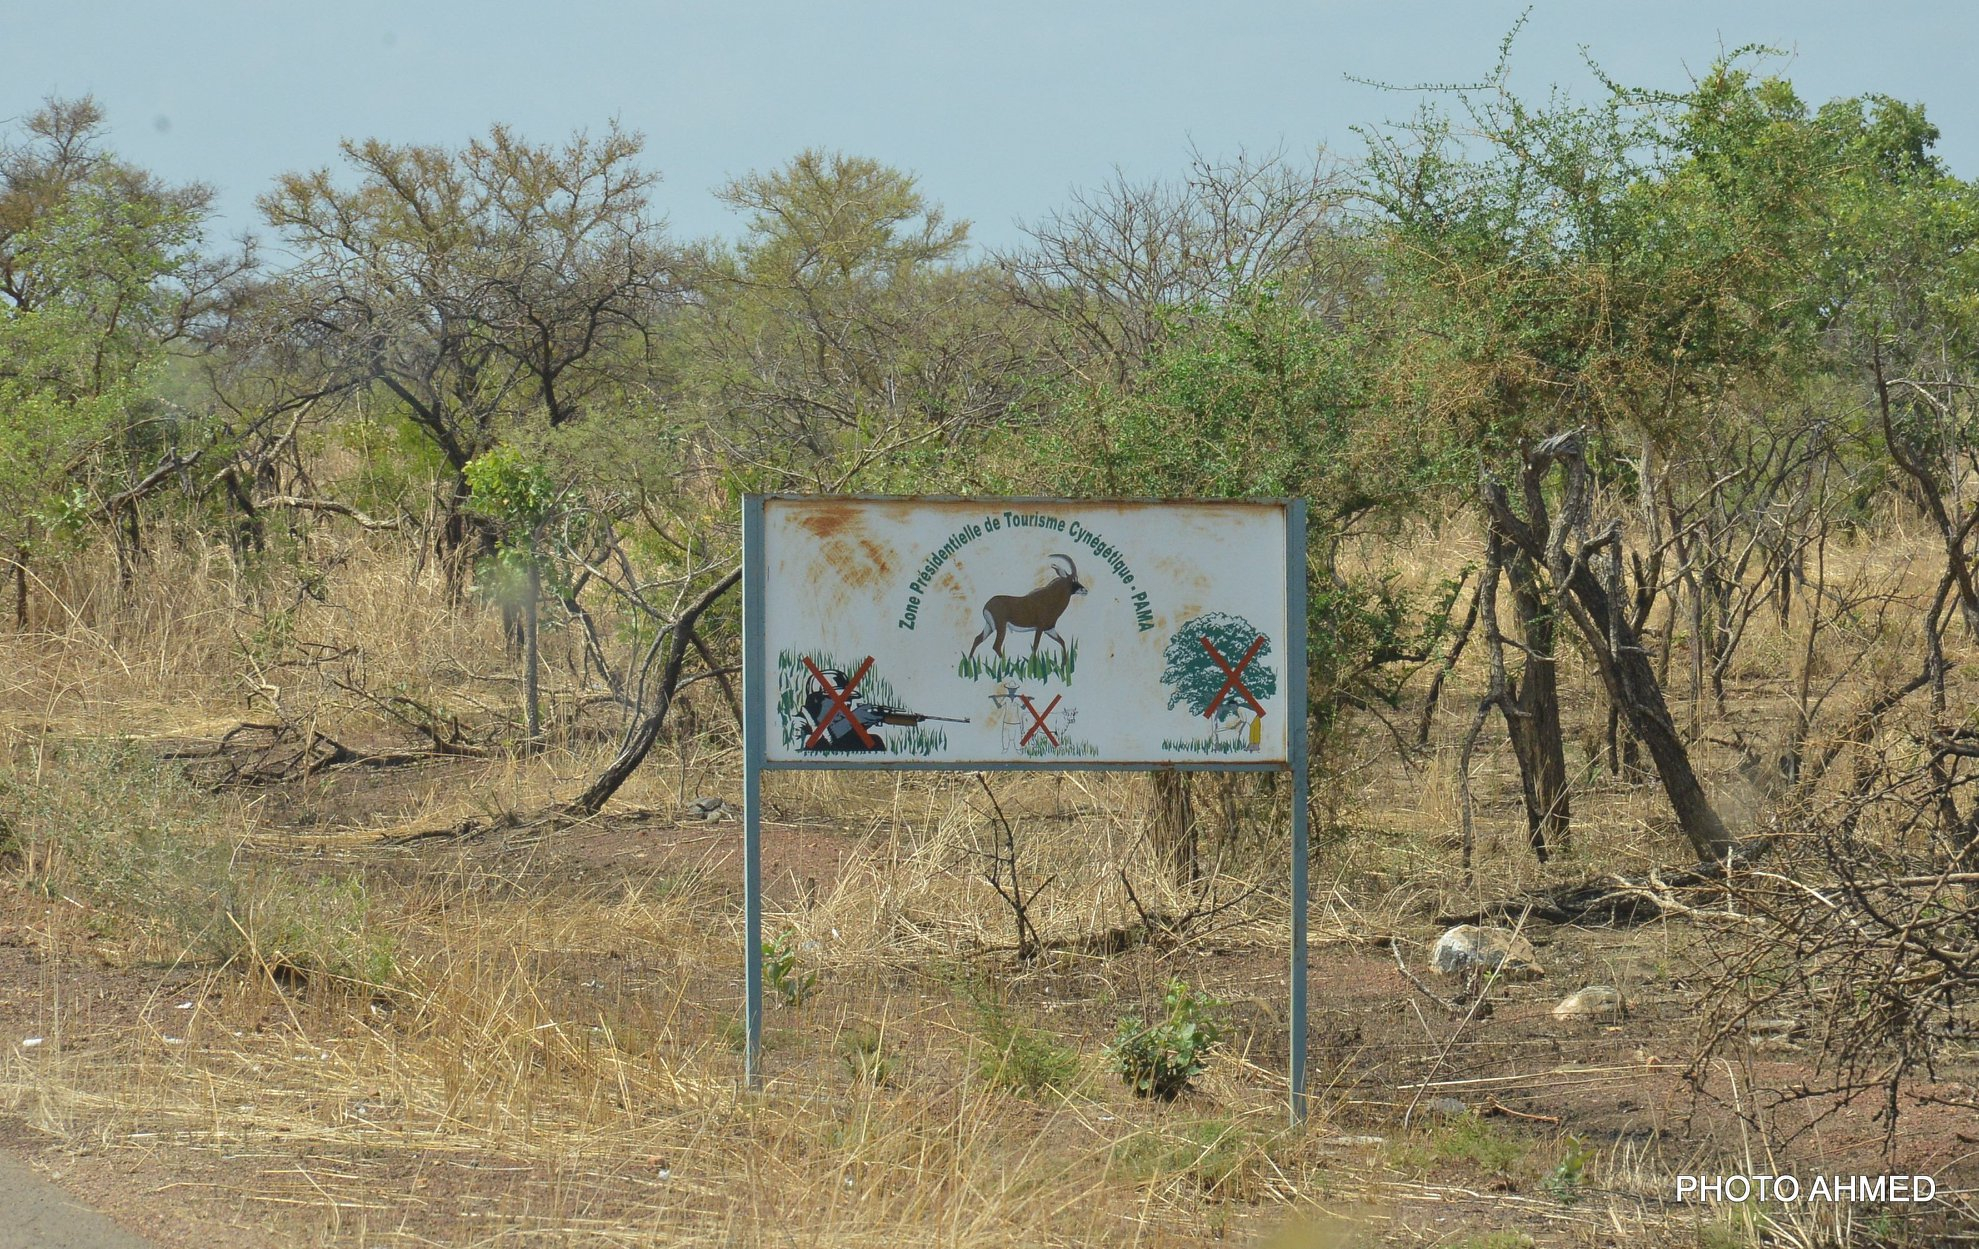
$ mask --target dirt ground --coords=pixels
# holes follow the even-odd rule
[[[1017,967],[1007,951],[958,949],[951,963],[882,959],[840,976],[825,967],[814,995],[770,1012],[767,1098],[819,1106],[825,1118],[857,1119],[860,1093],[846,1089],[844,1037],[874,1024],[886,1033],[886,1081],[940,1114],[972,1114],[967,1064],[956,1057],[970,1011],[956,985],[990,970],[1005,1001],[1087,1053],[1101,1050],[1122,1008],[1177,974],[1227,1000],[1232,1033],[1200,1089],[1167,1106],[1133,1099],[1113,1081],[1089,1078],[1064,1105],[1015,1101],[997,1113],[1035,1157],[1120,1158],[1121,1137],[1205,1142],[1203,1124],[1243,1125],[1246,1154],[1232,1161],[1210,1140],[1196,1156],[1131,1174],[1142,1209],[1087,1215],[1085,1240],[1113,1243],[1429,1244],[1459,1246],[1807,1243],[1964,1244],[1979,1176],[1979,1116],[1935,1102],[1933,1092],[1970,1099],[1979,1069],[1946,1069],[1903,1110],[1892,1140],[1874,1103],[1780,1097],[1815,1080],[1814,1053],[1793,1035],[1756,1038],[1742,1054],[1697,1068],[1697,931],[1685,923],[1528,929],[1546,974],[1491,986],[1488,1010],[1449,1012],[1397,971],[1391,939],[1419,971],[1438,926],[1420,908],[1379,925],[1315,924],[1310,1013],[1312,1124],[1290,1137],[1281,1132],[1287,1047],[1282,904],[1261,896],[1257,919],[1171,947],[1100,956],[1065,950]],[[251,983],[227,968],[128,960],[84,903],[10,888],[0,895],[0,1035],[17,1100],[0,1145],[158,1246],[215,1249],[276,1244],[722,1243],[737,1232],[723,1182],[684,1175],[661,1131],[636,1152],[476,1148],[450,1137],[384,1088],[367,1098],[360,1075],[299,1101],[252,1105],[252,1076],[276,1049],[292,1060],[415,1042],[417,1009],[382,993],[368,1002],[312,984]],[[345,782],[313,803],[272,795],[263,814],[288,828],[279,857],[358,872],[382,900],[440,875],[520,906],[601,905],[686,885],[714,899],[708,923],[728,931],[740,906],[740,825],[636,813],[544,837],[513,833],[391,844],[344,828],[389,817],[397,788],[436,781],[424,774]],[[519,954],[546,1028],[593,1019],[618,1033],[729,1038],[699,1056],[719,1076],[705,1097],[744,1100],[732,1035],[741,1004],[741,968],[640,941],[636,930],[549,931]],[[1870,1226],[1787,1212],[1759,1236],[1724,1208],[1678,1205],[1673,1176],[1733,1172],[1933,1175],[1940,1200]],[[844,829],[818,817],[765,826],[766,903],[773,916],[802,916],[863,868],[902,852],[886,829]],[[1564,993],[1594,982],[1620,988],[1628,1009],[1616,1019],[1560,1022],[1550,1012]],[[211,1081],[205,1123],[182,1103],[188,1079]],[[38,1070],[62,1073],[63,1096],[35,1097]],[[1323,852],[1317,905],[1338,918],[1344,895],[1329,898]],[[178,1091],[148,1104],[152,1080]]]

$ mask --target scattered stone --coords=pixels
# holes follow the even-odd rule
[[[1564,1020],[1592,1018],[1618,1019],[1626,1013],[1626,1003],[1619,991],[1607,985],[1591,985],[1574,992],[1558,1003],[1551,1011],[1555,1019]]]
[[[1433,946],[1429,960],[1431,968],[1438,973],[1455,975],[1473,971],[1497,971],[1499,975],[1510,978],[1536,978],[1544,974],[1532,946],[1525,938],[1507,930],[1464,924],[1446,931]]]
[[[1805,1031],[1805,1025],[1799,1020],[1788,1018],[1750,1020],[1747,1024],[1748,1043],[1756,1048],[1767,1049],[1798,1049],[1795,1038]]]
[[[1432,1099],[1427,1104],[1426,1109],[1432,1114],[1452,1118],[1461,1117],[1469,1112],[1469,1107],[1459,1098],[1445,1096]]]
[[[734,820],[739,819],[739,814],[733,806],[720,797],[700,797],[689,804],[692,811],[703,821]]]

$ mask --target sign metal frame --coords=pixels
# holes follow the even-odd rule
[[[1291,917],[1290,952],[1290,1120],[1297,1125],[1306,1114],[1308,935],[1309,784],[1307,748],[1306,505],[1302,499],[1195,500],[845,496],[752,493],[744,496],[742,521],[744,938],[745,944],[745,1081],[752,1089],[762,1085],[762,1034],[761,782],[764,771],[840,770],[857,771],[1058,771],[1145,772],[1165,770],[1231,772],[1290,772],[1292,788],[1290,867]],[[1154,763],[1040,759],[971,761],[965,767],[948,760],[862,754],[821,754],[815,759],[766,759],[770,711],[775,695],[769,672],[764,606],[768,589],[764,509],[770,500],[817,500],[826,498],[848,502],[969,504],[1061,507],[1242,502],[1283,508],[1286,528],[1286,675],[1290,707],[1287,761],[1244,762],[1209,759]]]

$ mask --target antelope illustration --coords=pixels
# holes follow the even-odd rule
[[[1041,638],[1048,636],[1061,646],[1061,660],[1069,655],[1066,641],[1057,631],[1057,623],[1074,595],[1085,595],[1088,589],[1078,580],[1074,562],[1069,555],[1055,553],[1050,556],[1056,576],[1024,596],[999,595],[989,598],[982,609],[984,628],[973,640],[969,653],[972,658],[982,642],[994,632],[995,638],[993,649],[999,658],[1003,657],[1006,631],[1029,631],[1032,636],[1031,654],[1036,655]],[[1063,561],[1062,571],[1058,569],[1057,561]]]

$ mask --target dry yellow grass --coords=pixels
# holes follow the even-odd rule
[[[829,844],[846,864],[811,885],[802,861],[773,883],[768,923],[822,979],[808,1002],[771,1010],[768,1088],[739,1087],[740,911],[724,879],[734,825],[695,825],[641,842],[611,816],[548,839],[387,847],[383,835],[542,806],[571,790],[610,750],[609,734],[565,735],[552,749],[368,776],[340,772],[199,807],[200,832],[239,866],[360,882],[369,902],[360,922],[390,941],[393,969],[375,985],[343,974],[284,984],[268,960],[201,965],[82,899],[19,897],[21,940],[44,959],[32,994],[47,1044],[0,1049],[0,1104],[58,1142],[143,1156],[189,1185],[227,1185],[256,1226],[336,1244],[1165,1245],[1284,1234],[1284,1245],[1408,1239],[1432,1207],[1477,1217],[1497,1207],[1558,1243],[1690,1243],[1645,1206],[1672,1170],[1697,1161],[1680,1144],[1602,1148],[1588,1165],[1599,1199],[1572,1206],[1534,1196],[1482,1197],[1402,1164],[1393,1150],[1356,1145],[1341,1069],[1318,1071],[1319,1122],[1283,1132],[1281,1056],[1233,1045],[1212,1064],[1201,1099],[1170,1107],[1133,1101],[1110,1080],[1100,1050],[1111,1014],[1145,1003],[1180,966],[1249,1014],[1263,1050],[1282,1025],[1283,867],[1266,851],[1285,798],[1246,798],[1252,840],[1224,864],[1229,892],[1257,885],[1214,934],[1233,955],[1060,952],[1025,970],[1009,964],[1010,916],[980,874],[992,829],[973,779],[780,775],[767,788],[779,828]],[[484,726],[514,716],[514,686],[492,613],[459,610],[412,551],[386,546],[312,548],[307,558],[338,566],[324,600],[257,590],[222,555],[160,549],[148,584],[126,604],[103,598],[104,568],[80,567],[44,586],[45,631],[0,637],[0,726],[12,781],[28,787],[64,743],[110,737],[157,747],[213,738],[241,721],[281,716],[351,742],[406,739],[350,686],[401,693]],[[1599,869],[1669,862],[1678,843],[1653,789],[1582,770],[1575,855],[1541,870],[1525,850],[1508,756],[1481,750],[1473,780],[1483,813],[1477,882],[1467,887],[1455,865],[1454,727],[1476,695],[1475,651],[1449,690],[1433,751],[1411,771],[1396,765],[1389,734],[1370,727],[1342,738],[1315,882],[1315,940],[1339,942],[1413,930],[1451,904]],[[1179,908],[1148,857],[1146,797],[1133,779],[1068,775],[997,782],[1031,879],[1053,879],[1033,917],[1049,942],[1130,923],[1123,868],[1150,908]],[[971,993],[986,975],[1083,1056],[1076,1088],[1031,1099],[983,1079]],[[712,689],[696,694],[701,731],[672,741],[622,795],[623,807],[673,811],[700,792],[734,795],[737,754]],[[1795,635],[1761,621],[1740,679],[1740,713],[1762,722],[1788,695]],[[545,662],[558,723],[587,694],[567,635]],[[1868,575],[1916,583],[1923,573],[1889,545],[1846,553]],[[1461,546],[1421,543],[1406,574],[1427,586],[1464,558]],[[106,1005],[63,995],[104,963],[126,969]],[[1570,722],[1584,731],[1599,714],[1569,656]],[[1736,782],[1730,757],[1704,747],[1722,798]],[[1540,1133],[1522,1147],[1542,1174],[1558,1152]]]

